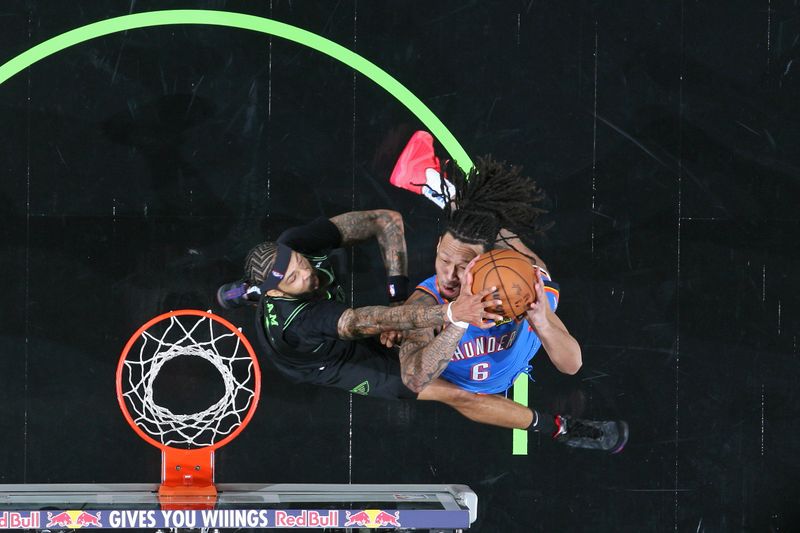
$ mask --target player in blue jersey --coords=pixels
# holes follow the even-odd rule
[[[529,363],[543,343],[533,330],[532,326],[524,321],[506,320],[489,329],[483,330],[471,325],[461,338],[448,365],[440,376],[468,391],[487,394],[502,393],[509,389],[520,374],[529,370]],[[434,275],[417,285],[416,290],[419,294],[410,301],[423,303],[426,301],[444,304],[450,301],[442,297],[437,281],[438,276]],[[555,313],[558,302],[558,285],[552,282],[547,272],[540,268],[539,274],[544,290],[540,296],[546,298],[551,310]],[[572,360],[569,364],[570,370],[580,368],[580,353],[578,349],[565,357]]]
[[[496,402],[469,402],[470,396],[502,393],[511,386],[518,375],[529,370],[530,361],[542,345],[556,369],[567,374],[575,374],[583,364],[580,346],[556,314],[559,290],[539,257],[522,242],[521,235],[530,241],[542,231],[537,220],[542,210],[536,207],[543,195],[534,182],[521,174],[521,169],[486,158],[479,159],[475,168],[467,177],[453,165],[449,172],[450,182],[440,176],[439,163],[433,152],[432,137],[424,132],[416,132],[399,159],[391,178],[392,184],[424,195],[446,210],[446,228],[438,240],[435,266],[436,274],[419,284],[405,304],[444,304],[458,297],[462,290],[463,274],[478,255],[492,248],[501,247],[513,248],[529,257],[538,268],[535,289],[537,300],[523,317],[483,329],[471,324],[461,337],[447,347],[453,355],[440,376],[464,398],[463,406],[455,408],[468,417],[478,421],[487,416],[506,420],[509,427],[524,427],[529,424],[528,429],[552,430],[556,439],[575,447],[603,449],[615,453],[621,451],[628,439],[628,425],[622,421],[587,421],[556,415],[552,418],[498,396]],[[423,349],[438,332],[432,328],[403,333],[400,356]],[[390,346],[400,338],[397,333],[382,334],[382,340]]]

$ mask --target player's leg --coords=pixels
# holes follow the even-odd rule
[[[477,394],[466,391],[443,379],[436,379],[417,396],[419,400],[437,401],[446,404],[455,409],[464,416],[473,421],[508,428],[527,429],[534,420],[534,414],[532,410],[518,403],[498,395],[490,394]],[[555,425],[551,424],[550,428],[555,432]]]
[[[509,428],[524,429],[551,434],[556,441],[571,447],[600,450],[615,453],[621,452],[628,439],[628,424],[623,421],[591,421],[537,412],[501,396],[475,394],[464,390],[442,379],[436,379],[420,393],[416,399],[436,401],[447,404],[469,419],[477,422]]]
[[[399,400],[416,398],[417,394],[406,387],[402,380],[399,360],[396,349],[391,349],[384,346],[375,338],[352,340],[352,350],[346,359],[333,362],[315,371],[308,381],[319,385],[338,388],[357,394],[370,397]]]

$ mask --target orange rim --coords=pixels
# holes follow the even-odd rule
[[[208,318],[224,326],[233,332],[239,339],[253,361],[253,376],[255,381],[254,394],[250,407],[241,424],[227,436],[219,441],[204,447],[216,450],[227,444],[241,433],[244,428],[248,425],[256,410],[260,396],[261,382],[261,376],[260,369],[254,349],[249,341],[236,326],[224,318],[205,311],[190,309],[185,309],[167,312],[157,316],[145,323],[130,337],[121,354],[116,371],[116,389],[118,404],[127,422],[140,437],[150,444],[162,450],[177,449],[184,449],[166,445],[156,440],[146,433],[136,424],[127,407],[122,388],[122,380],[124,364],[130,350],[134,344],[140,337],[142,333],[158,322],[179,316],[195,316]]]

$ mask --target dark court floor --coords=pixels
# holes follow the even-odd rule
[[[488,153],[524,166],[545,190],[552,229],[535,245],[561,286],[560,316],[583,347],[584,368],[575,378],[560,377],[541,352],[535,359],[531,403],[597,418],[624,418],[631,424],[631,442],[617,457],[566,449],[532,434],[527,455],[513,456],[511,431],[476,425],[441,405],[385,402],[286,382],[265,360],[262,402],[249,428],[216,456],[219,482],[386,483],[466,483],[479,495],[478,532],[768,532],[800,531],[800,349],[800,246],[800,62],[800,12],[794,2],[385,2],[188,1],[134,2],[4,2],[0,7],[0,65],[51,37],[110,17],[168,8],[217,9],[267,17],[315,32],[356,52],[385,70],[429,106],[471,156]],[[252,333],[249,313],[221,310],[213,300],[217,286],[238,276],[248,248],[294,224],[355,209],[390,208],[404,213],[412,280],[430,276],[441,213],[432,203],[390,186],[387,177],[407,138],[424,124],[381,87],[328,56],[289,41],[235,28],[185,25],[141,28],[94,39],[49,56],[0,84],[0,273],[0,483],[157,482],[160,457],[128,428],[118,410],[113,383],[118,356],[129,335],[153,316],[177,308],[211,309]],[[365,245],[348,257],[348,293],[354,306],[385,303],[378,247]]]

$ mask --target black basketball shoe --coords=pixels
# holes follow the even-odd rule
[[[245,281],[238,281],[222,285],[217,291],[216,297],[220,306],[226,309],[232,309],[241,307],[247,305],[253,306],[257,305],[261,295],[260,287],[248,285]]]
[[[624,421],[598,421],[575,419],[568,416],[555,415],[556,431],[553,436],[555,440],[571,447],[606,451],[612,454],[621,452],[628,440],[629,432],[628,424]]]

